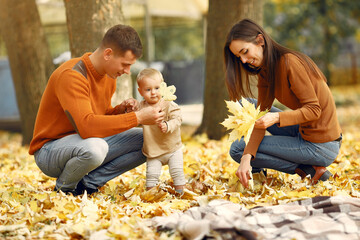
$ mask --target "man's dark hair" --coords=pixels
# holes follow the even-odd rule
[[[142,55],[143,47],[139,36],[137,32],[132,27],[125,25],[119,24],[110,28],[105,34],[101,43],[101,48],[112,48],[116,55],[120,55],[124,53],[129,50],[139,59]]]

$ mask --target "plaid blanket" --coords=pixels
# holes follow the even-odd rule
[[[351,239],[360,239],[360,199],[341,196],[329,197],[322,196],[293,202],[287,204],[253,208],[249,210],[238,204],[223,200],[212,200],[207,206],[193,207],[183,213],[177,213],[164,217],[156,217],[152,219],[152,224],[160,229],[170,229],[179,231],[187,239],[202,239],[206,238],[217,239],[288,239],[307,240],[311,239],[328,240]]]

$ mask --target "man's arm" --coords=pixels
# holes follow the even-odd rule
[[[139,104],[137,100],[133,98],[128,98],[130,99],[125,100],[120,104],[116,106],[106,113],[107,115],[111,115],[122,114],[132,112],[139,110]]]
[[[165,113],[162,111],[161,107],[145,107],[140,110],[135,112],[138,122],[138,124],[147,125],[152,125],[157,124],[163,121]]]
[[[74,128],[82,138],[97,137],[107,137],[127,130],[138,125],[137,119],[135,113],[112,115],[106,115],[106,108],[103,113],[94,112],[90,97],[91,93],[90,90],[89,81],[76,72],[70,70],[62,73],[62,75],[58,80],[55,87],[56,91],[56,95],[63,109]]]

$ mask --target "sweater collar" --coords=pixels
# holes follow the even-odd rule
[[[85,63],[85,64],[89,70],[92,76],[97,80],[99,80],[103,78],[105,74],[99,74],[93,65],[89,57],[92,53],[90,52],[86,53],[82,56],[82,58]]]

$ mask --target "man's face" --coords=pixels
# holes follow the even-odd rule
[[[125,73],[130,75],[130,69],[131,65],[135,63],[136,59],[135,55],[129,50],[122,55],[116,55],[113,51],[106,57],[108,57],[105,70],[106,74],[115,79]]]

